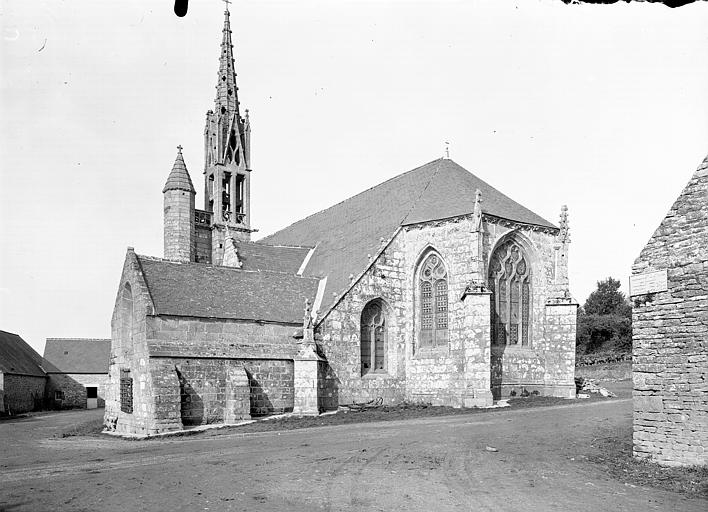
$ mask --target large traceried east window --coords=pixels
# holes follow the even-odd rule
[[[361,376],[371,373],[386,373],[386,319],[384,309],[379,300],[370,302],[366,305],[362,312],[361,319]]]
[[[496,249],[490,260],[489,273],[489,288],[492,293],[491,302],[491,317],[492,343],[497,345],[526,346],[530,345],[530,309],[531,281],[530,266],[528,258],[519,244],[513,241],[508,241]]]
[[[447,271],[443,262],[437,254],[430,254],[423,262],[420,268],[419,277],[420,303],[420,347],[433,347],[446,345],[448,338],[448,292]]]

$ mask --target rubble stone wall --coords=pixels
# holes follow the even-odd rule
[[[22,375],[3,373],[4,389],[4,412],[10,412],[14,414],[22,413],[42,409],[44,404],[46,377]]]
[[[297,341],[293,336],[298,329],[295,325],[274,324],[215,319],[164,317],[150,316],[147,320],[147,341],[152,361],[158,358],[162,359],[161,365],[170,365],[173,373],[177,367],[183,377],[182,386],[186,383],[194,388],[197,394],[200,390],[207,395],[214,393],[221,395],[228,380],[228,375],[234,367],[245,368],[249,381],[251,401],[250,415],[258,415],[291,411],[293,407],[293,358],[298,350]],[[165,386],[173,386],[170,378],[167,383],[156,385],[156,392],[161,393]]]
[[[706,465],[708,457],[708,157],[695,173],[633,265],[633,275],[667,269],[669,290],[651,294],[633,296],[633,307],[634,455],[666,465]]]

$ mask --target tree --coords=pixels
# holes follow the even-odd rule
[[[618,290],[622,284],[617,280],[610,277],[597,283],[597,289],[590,294],[583,307],[579,309],[578,316],[576,344],[576,351],[581,354],[596,352],[600,350],[608,350],[624,352],[630,352],[632,344],[631,315],[631,306],[624,294]]]

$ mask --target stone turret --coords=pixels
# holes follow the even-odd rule
[[[195,261],[194,227],[195,207],[195,191],[182,155],[182,147],[178,145],[178,153],[171,172],[163,189],[164,205],[164,258],[175,261],[184,262]]]

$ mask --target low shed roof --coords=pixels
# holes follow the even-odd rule
[[[302,277],[281,272],[255,271],[196,263],[178,263],[161,259],[137,255],[144,277],[158,315],[165,315],[291,323],[302,324],[304,313],[304,303],[307,298],[312,305],[317,293],[319,279]]]

